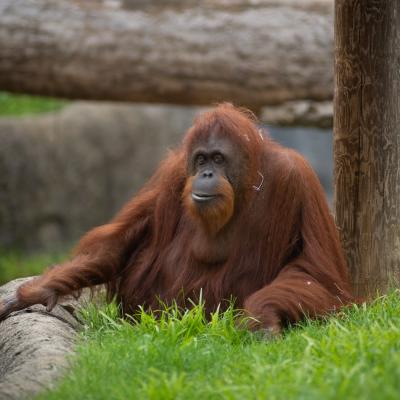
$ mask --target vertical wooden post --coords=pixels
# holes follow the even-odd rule
[[[362,296],[373,296],[378,289],[382,293],[392,284],[400,286],[400,0],[335,0],[335,94],[334,141],[335,176],[335,207],[337,224],[340,231],[342,242],[350,267],[355,293]]]

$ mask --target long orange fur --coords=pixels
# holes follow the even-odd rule
[[[59,297],[75,292],[84,287],[105,283],[110,297],[116,296],[126,313],[134,313],[140,305],[157,309],[159,299],[168,302],[175,300],[184,307],[188,298],[197,299],[201,290],[208,310],[215,310],[218,305],[233,297],[237,306],[256,318],[253,326],[278,330],[284,326],[301,320],[304,316],[317,317],[338,309],[352,300],[347,267],[339,241],[338,234],[319,181],[312,169],[302,156],[273,142],[269,137],[261,135],[252,117],[247,113],[228,104],[224,104],[198,117],[180,147],[169,155],[151,179],[109,224],[93,229],[81,239],[73,259],[48,271],[40,277],[19,288],[17,301],[21,307],[36,303],[47,304],[51,308]],[[189,198],[191,180],[186,167],[190,150],[195,143],[204,140],[215,128],[235,144],[244,160],[244,191],[236,193],[224,183],[221,188],[221,203],[203,215],[197,213]],[[264,178],[259,191],[253,189],[260,183],[260,175]]]

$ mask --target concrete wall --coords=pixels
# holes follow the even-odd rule
[[[25,249],[55,249],[72,244],[86,231],[92,227],[107,222],[129,197],[133,195],[150,176],[169,148],[177,144],[199,110],[191,107],[122,105],[116,104],[74,103],[58,113],[13,119],[0,119],[0,249],[20,248]],[[331,194],[332,156],[331,136],[328,131],[305,128],[279,128],[269,127],[273,137],[287,146],[296,148],[306,156],[317,170],[329,194]]]

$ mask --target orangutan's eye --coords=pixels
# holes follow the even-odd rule
[[[218,153],[216,153],[215,155],[214,153],[213,159],[214,163],[218,164],[222,164],[224,162],[224,158],[222,154]]]
[[[203,154],[199,154],[196,158],[196,165],[199,165],[200,166],[205,164],[206,160],[205,156]]]

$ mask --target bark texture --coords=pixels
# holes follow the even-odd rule
[[[0,323],[0,399],[5,400],[15,400],[25,398],[30,398],[42,390],[52,387],[68,366],[68,357],[73,351],[76,334],[80,327],[80,323],[71,312],[79,306],[78,302],[70,298],[55,307],[51,313],[46,311],[45,307],[37,305],[12,314],[5,320]],[[16,292],[17,287],[29,278],[23,278],[8,283],[0,288],[0,300]]]
[[[351,270],[355,290],[358,295],[369,296],[376,294],[376,290],[385,291],[392,284],[400,285],[400,137],[399,133],[400,119],[400,4],[397,0],[378,1],[349,0],[337,0],[335,8],[335,65],[336,69],[335,94],[334,144],[336,193],[335,198],[336,217]]]
[[[249,1],[211,1],[201,2],[181,0],[162,2],[146,1],[2,0],[0,4],[0,88],[4,90],[72,98],[101,99],[143,102],[162,102],[186,104],[204,104],[226,100],[249,107],[256,111],[264,105],[299,99],[331,100],[333,84],[332,61],[333,36],[332,2],[328,0],[284,1],[269,0]]]

